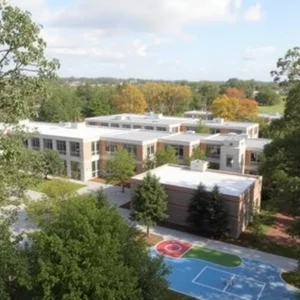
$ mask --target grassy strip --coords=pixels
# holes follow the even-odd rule
[[[286,272],[282,274],[282,278],[289,284],[299,289],[300,289],[300,273],[295,271],[290,271],[292,272]]]
[[[259,106],[259,112],[262,113],[277,113],[275,112],[283,113],[284,109],[284,103],[283,100],[280,104],[272,106]]]
[[[195,300],[195,298],[188,296],[185,295],[178,292],[172,291],[174,290],[169,290],[167,294],[165,299],[163,300]]]
[[[35,186],[30,187],[29,189],[34,191],[43,193],[46,190],[52,187],[56,186],[57,182],[61,180],[59,179],[47,179],[49,180],[44,180],[44,181]],[[68,187],[69,189],[73,189],[74,192],[81,188],[85,186],[85,185],[69,181],[68,182]]]
[[[195,246],[183,255],[184,258],[196,258],[211,262],[222,266],[229,267],[236,267],[240,265],[241,265],[242,261],[238,256],[226,253],[220,251],[214,250],[199,246]]]

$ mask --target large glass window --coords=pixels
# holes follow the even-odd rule
[[[117,150],[117,145],[115,143],[107,142],[106,145],[106,151],[108,154],[113,153],[115,153]]]
[[[125,149],[131,154],[135,156],[136,156],[137,152],[137,148],[136,145],[128,144],[124,144],[123,148],[124,146],[124,150]]]
[[[145,126],[145,130],[154,130],[154,127],[152,126]]]
[[[70,155],[74,157],[80,157],[80,143],[76,142],[70,142]]]
[[[233,167],[234,161],[233,156],[229,155],[227,155],[226,158],[226,167],[231,168]]]
[[[78,162],[71,161],[71,178],[73,179],[80,180],[81,178],[81,170],[80,163]]]
[[[132,128],[131,127],[131,125],[129,124],[123,124],[122,127],[128,129]]]
[[[107,123],[100,123],[100,126],[103,127],[108,127],[110,125]]]
[[[220,146],[214,145],[208,145],[206,149],[206,156],[209,158],[220,158]]]
[[[119,124],[115,123],[111,123],[111,127],[115,128],[119,128]]]
[[[250,160],[252,164],[256,164],[259,163],[260,159],[260,154],[256,152],[253,152],[252,151]]]
[[[150,157],[154,155],[155,149],[154,144],[150,144],[152,145],[148,145],[147,148],[147,156]]]
[[[92,142],[91,145],[91,151],[92,155],[99,155],[99,144],[96,140],[95,142]]]
[[[66,155],[66,143],[65,141],[57,140],[56,142],[56,146],[57,150],[59,153],[59,154],[64,155]]]
[[[133,129],[141,129],[143,127],[140,125],[133,125]]]
[[[53,144],[51,139],[43,139],[43,143],[44,149],[48,149],[52,150],[53,148]]]
[[[92,177],[99,177],[100,175],[100,162],[99,160],[97,161],[93,161],[92,164]]]
[[[156,130],[159,131],[166,131],[167,130],[166,127],[156,127]]]
[[[215,134],[220,133],[220,129],[214,128],[210,128],[210,132],[211,134]]]
[[[179,159],[183,159],[184,157],[184,146],[178,145],[171,145],[172,148],[174,148],[176,155],[178,158]]]
[[[32,138],[31,142],[32,144],[32,149],[34,150],[38,150],[36,151],[40,150],[40,139],[38,138]]]

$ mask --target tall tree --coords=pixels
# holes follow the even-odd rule
[[[253,80],[240,80],[236,78],[231,78],[223,85],[221,90],[224,92],[227,88],[235,88],[240,89],[245,91],[246,98],[248,98],[252,99],[254,95],[254,92],[256,88],[257,83]]]
[[[171,147],[167,147],[163,149],[158,149],[155,154],[155,162],[156,166],[161,166],[165,164],[178,164],[178,158],[177,158],[175,149]]]
[[[148,111],[156,112],[159,113],[163,112],[164,108],[164,86],[160,83],[152,82],[148,82],[140,86],[140,88],[144,95],[145,99],[147,103],[147,107]]]
[[[241,89],[235,88],[227,88],[224,93],[224,94],[230,98],[244,99],[246,98],[245,91]]]
[[[114,94],[116,91],[115,87],[107,86],[101,86],[99,87],[94,87],[92,93],[92,97],[89,104],[89,109],[87,109],[90,113],[91,114],[86,116],[86,117],[95,116],[108,115],[112,113],[112,101]]]
[[[54,299],[58,300],[69,299],[75,300],[84,299],[164,299],[168,284],[165,277],[169,272],[161,257],[151,257],[146,246],[142,240],[138,238],[135,230],[128,225],[116,208],[111,208],[102,192],[97,197],[90,195],[77,196],[61,201],[58,207],[47,209],[47,222],[42,221],[38,223],[40,230],[29,234],[29,246],[26,250],[26,254],[29,264],[28,272],[30,276],[19,283],[22,287],[25,283],[30,288],[24,291],[23,297],[27,296],[31,299]],[[43,201],[39,204],[43,207]]]
[[[41,99],[45,96],[45,89],[47,80],[53,76],[58,64],[56,60],[48,61],[45,57],[44,53],[46,44],[40,37],[40,27],[32,22],[30,14],[8,4],[7,2],[1,1],[0,6],[0,46],[1,50],[0,55],[0,116],[1,122],[14,124],[21,119],[31,118],[35,116]],[[2,129],[0,137],[0,146],[1,150],[0,163],[0,202],[7,199],[11,196],[22,197],[26,188],[34,182],[41,174],[40,170],[34,170],[39,164],[35,154],[24,148],[23,144],[26,139],[23,128],[17,127],[13,128],[10,126]],[[13,131],[13,134],[8,135],[9,131]]]
[[[131,218],[138,223],[147,227],[147,237],[149,234],[149,227],[154,226],[159,222],[167,218],[167,196],[157,177],[148,172],[139,186],[135,190],[132,199],[132,209]]]
[[[129,84],[123,88],[117,93],[113,96],[112,105],[113,105],[113,109],[120,113],[144,113],[147,107],[147,104],[143,94],[136,86]]]
[[[203,101],[204,106],[200,108],[209,109],[211,105],[213,100],[216,99],[219,94],[220,90],[218,85],[215,83],[209,82],[205,82],[201,84],[200,84],[198,88],[197,87],[197,92],[200,96],[202,101]]]
[[[48,175],[57,176],[61,175],[62,171],[63,171],[64,165],[63,161],[60,157],[59,153],[57,151],[51,150],[46,149],[41,152],[43,163],[44,161],[44,171],[45,179],[47,179]]]
[[[279,104],[281,100],[279,95],[275,90],[270,88],[271,87],[261,87],[255,98],[255,99],[259,104],[264,106],[265,105],[269,106]]]
[[[128,181],[135,173],[135,167],[136,167],[134,158],[126,149],[122,148],[118,148],[116,154],[113,156],[109,162],[110,176],[111,174],[110,179],[113,180],[119,181],[121,184],[123,194],[126,190],[124,189],[126,181]]]

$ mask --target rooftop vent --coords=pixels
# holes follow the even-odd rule
[[[124,115],[117,115],[117,117],[116,115],[114,119],[117,120],[124,120],[126,116]]]
[[[192,161],[191,161],[190,165],[190,169],[194,171],[203,172],[205,172],[208,168],[208,163],[207,161],[199,160],[194,160]]]
[[[71,124],[71,128],[72,128],[76,129],[85,128],[85,123],[83,122],[79,122],[75,123],[76,122],[72,123]]]

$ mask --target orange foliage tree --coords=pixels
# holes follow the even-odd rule
[[[114,96],[112,100],[112,104],[115,110],[120,113],[139,113],[143,114],[147,108],[147,104],[143,94],[136,86],[129,84],[122,89],[116,94]]]
[[[242,121],[246,120],[250,120],[257,116],[258,110],[258,105],[255,100],[247,99],[239,99],[235,97],[229,97],[226,95],[217,97],[212,103],[211,110],[215,117],[223,118],[227,120],[237,121],[238,120]]]
[[[227,88],[224,93],[227,96],[231,98],[244,99],[246,98],[246,95],[244,90],[236,88]]]

